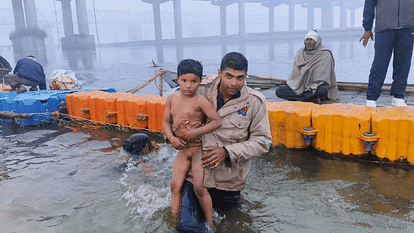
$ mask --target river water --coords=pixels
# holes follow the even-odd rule
[[[0,232],[170,232],[175,228],[171,213],[169,184],[176,151],[157,137],[152,138],[161,144],[161,152],[150,154],[146,163],[119,171],[119,166],[125,162],[128,156],[122,149],[122,142],[134,132],[112,130],[53,124],[36,127],[21,127],[18,122],[0,124]],[[279,146],[273,147],[269,153],[253,160],[246,187],[242,192],[241,207],[237,212],[218,223],[216,232],[414,232],[414,212],[412,204],[414,200],[414,172],[411,167],[382,164],[375,161],[327,155],[311,149],[294,150]],[[124,48],[98,48],[92,58],[92,62],[78,60],[77,77],[85,86],[115,87],[118,91],[124,91],[140,84],[152,77],[158,68],[153,66],[151,59],[158,60],[155,48],[128,47]],[[226,51],[243,51],[249,61],[249,74],[286,78],[289,74],[295,51],[302,46],[302,41],[292,41],[270,45],[266,42],[251,43],[244,46],[227,46]],[[332,50],[336,59],[336,70],[339,81],[366,82],[373,55],[372,43],[365,48],[357,42],[359,37],[352,40],[323,40]],[[221,46],[184,46],[184,56],[201,60],[205,74],[216,73],[223,51]],[[57,49],[48,53],[49,63],[45,68],[47,75],[57,68],[69,68],[67,56]],[[165,69],[174,71],[177,64],[177,56],[174,47],[164,47],[164,62],[159,64]],[[158,94],[158,90],[153,83],[143,89],[141,93]],[[7,53],[3,56],[13,63],[12,55]],[[414,80],[412,71],[409,80]]]

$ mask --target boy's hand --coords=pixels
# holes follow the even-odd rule
[[[196,129],[188,129],[190,130],[186,130],[186,135],[188,142],[197,142],[201,141],[201,137],[195,134],[194,131]]]
[[[176,150],[180,150],[186,148],[186,142],[183,140],[174,136],[171,136],[169,139],[169,140],[172,145]]]

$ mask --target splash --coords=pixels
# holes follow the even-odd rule
[[[164,209],[170,205],[171,194],[169,188],[170,187],[162,188],[156,188],[149,185],[145,184],[138,187],[137,191],[131,190],[126,191],[121,198],[120,201],[123,199],[127,201],[126,205],[128,208],[128,213],[133,216],[133,220],[137,219],[145,221],[152,216],[157,212]]]

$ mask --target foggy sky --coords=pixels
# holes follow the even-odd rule
[[[152,4],[145,3],[140,0],[95,0],[96,10],[111,10],[120,11],[143,12],[152,12]],[[218,6],[213,6],[210,1],[181,0],[182,13],[211,13],[212,17],[219,17],[220,10]],[[51,0],[35,0],[37,9],[46,17],[49,17],[54,14],[55,6],[58,11],[62,10],[60,1]],[[275,30],[287,30],[288,22],[288,6],[283,4],[275,8]],[[295,30],[301,30],[306,29],[307,9],[297,4],[295,8]],[[246,3],[245,7],[246,15],[259,15],[268,18],[268,8],[264,7],[259,3]],[[238,6],[237,4],[232,4],[227,7],[228,21],[234,20],[233,17],[237,20]],[[0,34],[0,44],[12,44],[8,37],[10,30],[8,29]],[[168,2],[161,4],[161,12],[173,12],[173,1],[168,1]],[[320,28],[321,24],[320,18],[321,10],[315,7],[315,29]],[[362,4],[360,8],[355,11],[356,22],[356,26],[361,26],[362,16]],[[339,7],[335,6],[334,9],[334,27],[339,27]],[[11,0],[1,0],[2,3],[1,8],[12,8]],[[86,5],[89,10],[93,10],[93,0],[86,0]],[[264,21],[262,27],[260,27],[261,32],[267,31],[267,21]],[[75,0],[71,1],[73,11],[76,11]],[[233,28],[237,31],[237,26],[230,28],[228,28],[229,33]],[[246,20],[246,28],[249,28],[249,22]],[[166,25],[164,25],[162,30],[166,30]],[[219,30],[220,25],[217,25],[217,30]],[[94,34],[92,28],[90,34]],[[256,26],[252,26],[253,28],[258,29]],[[250,33],[247,29],[245,33]]]

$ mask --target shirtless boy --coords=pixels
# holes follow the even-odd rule
[[[178,220],[179,216],[181,197],[181,189],[188,172],[191,168],[194,175],[194,190],[211,228],[214,229],[212,217],[212,205],[211,198],[207,190],[203,185],[203,169],[201,166],[200,158],[202,154],[202,148],[201,135],[209,133],[221,127],[221,122],[220,118],[210,102],[203,96],[197,94],[197,90],[201,82],[203,68],[200,62],[191,59],[187,59],[180,62],[177,69],[177,80],[179,84],[181,93],[179,94],[171,94],[167,99],[163,121],[164,135],[170,142],[175,149],[179,150],[174,163],[172,180],[171,181],[171,205],[173,214]]]

